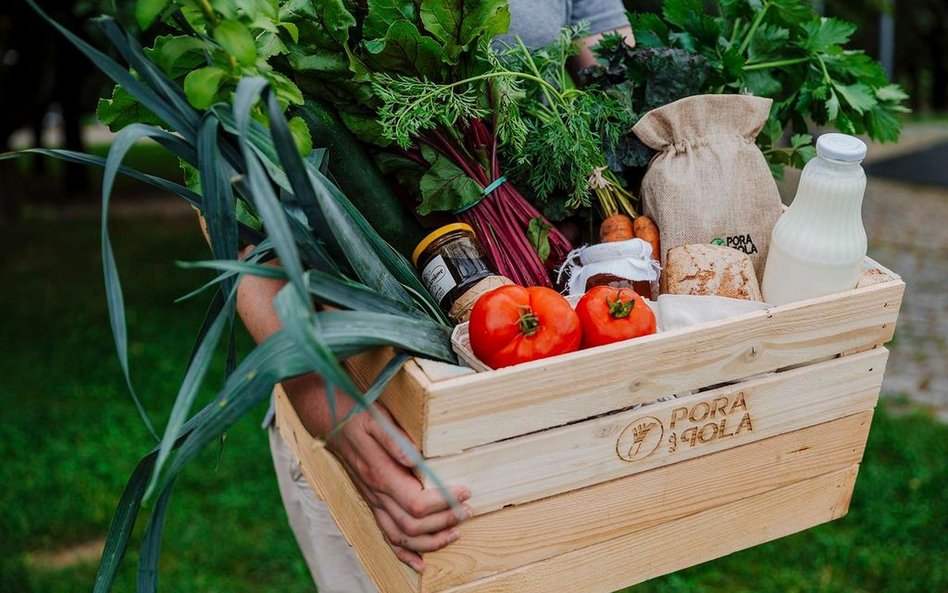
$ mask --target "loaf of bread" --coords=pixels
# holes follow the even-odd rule
[[[753,264],[747,254],[729,247],[706,244],[691,244],[673,248],[667,252],[665,264],[661,276],[661,293],[666,294],[691,295],[713,295],[753,301],[763,301]]]

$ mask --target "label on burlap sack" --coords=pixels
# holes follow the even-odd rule
[[[663,262],[669,249],[686,244],[709,243],[731,247],[746,252],[753,262],[757,276],[761,277],[773,228],[782,210],[777,186],[762,153],[755,143],[755,138],[767,121],[772,100],[742,95],[699,95],[686,98],[650,111],[634,126],[633,131],[644,143],[659,152],[653,159],[643,179],[641,193],[645,213],[651,217],[659,228]]]

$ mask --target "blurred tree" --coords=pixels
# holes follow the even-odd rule
[[[21,0],[6,0],[0,4],[0,124],[0,152],[9,150],[10,136],[19,129],[26,128],[32,131],[34,145],[40,145],[46,116],[53,105],[57,105],[62,116],[63,146],[71,150],[83,150],[82,133],[82,118],[94,111],[96,100],[103,87],[103,81],[85,58],[44,22]],[[88,19],[103,12],[112,12],[113,0],[39,0],[48,13],[74,31],[85,31]],[[15,217],[23,198],[25,181],[17,176],[21,168],[11,163],[0,163],[0,216]],[[62,181],[65,196],[73,198],[81,195],[89,186],[87,170],[82,165],[65,165]],[[45,165],[45,159],[34,159],[35,172],[41,174]]]
[[[905,87],[911,96],[911,105],[914,110],[948,111],[948,0],[892,0],[895,25],[895,47],[894,78]],[[883,0],[826,0],[827,14],[855,22],[860,27],[853,38],[854,44],[867,50],[870,54],[879,55],[879,17],[887,3]]]

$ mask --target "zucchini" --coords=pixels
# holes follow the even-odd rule
[[[365,148],[332,110],[317,102],[309,100],[299,110],[299,114],[309,126],[315,146],[328,149],[328,168],[332,179],[384,240],[405,257],[410,259],[414,249],[424,236],[426,232],[392,188],[388,179],[382,174]]]

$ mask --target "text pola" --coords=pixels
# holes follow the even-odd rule
[[[669,428],[674,431],[679,422],[698,423],[711,420],[700,427],[696,426],[691,426],[684,430],[681,436],[681,441],[688,442],[691,446],[737,435],[744,431],[753,431],[753,426],[750,414],[747,409],[744,393],[740,392],[732,401],[727,397],[717,397],[710,401],[697,402],[693,407],[680,407],[672,410]],[[744,413],[733,432],[728,432],[728,416],[734,417],[739,411]],[[735,426],[732,421],[731,427]]]

